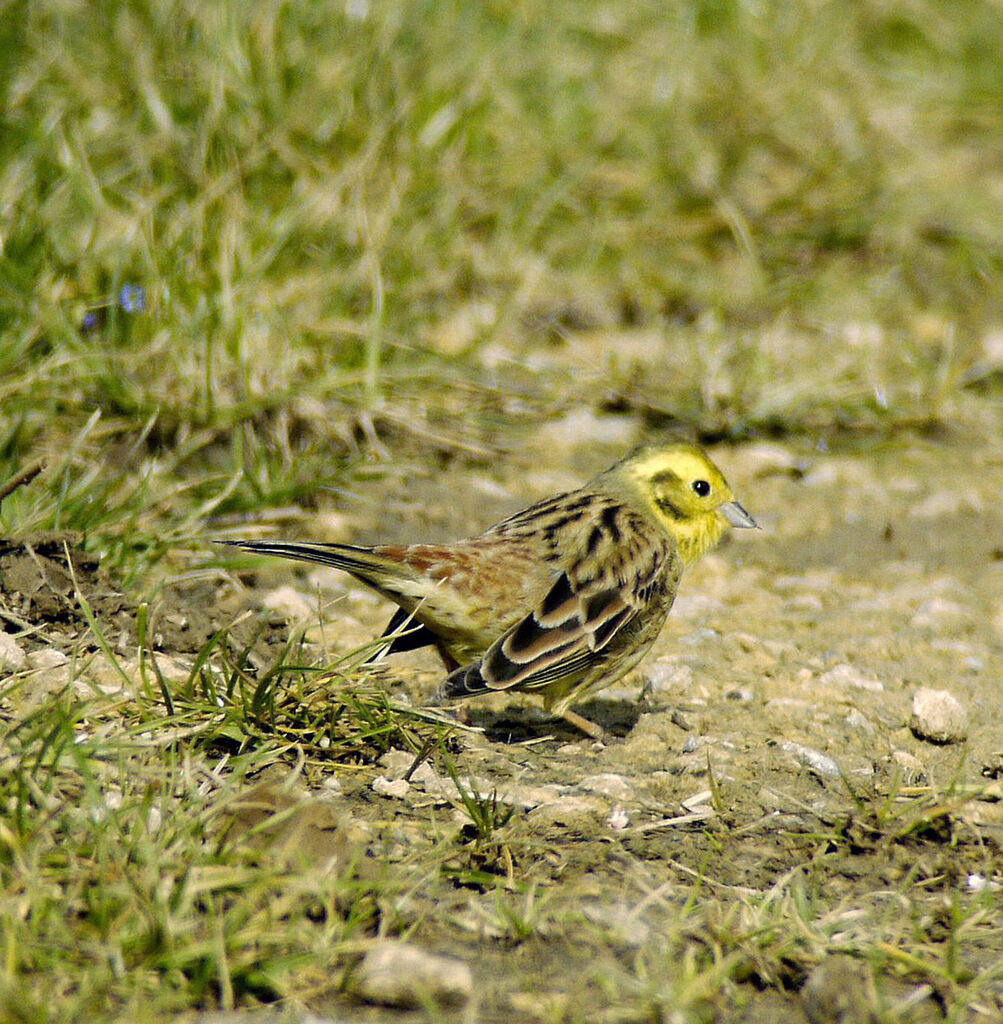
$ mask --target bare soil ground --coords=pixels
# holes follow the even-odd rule
[[[1000,961],[1000,886],[1003,882],[1003,456],[998,446],[952,435],[843,451],[768,442],[714,450],[734,490],[764,529],[732,537],[688,574],[664,634],[637,672],[581,710],[608,728],[610,741],[597,744],[542,715],[528,700],[503,697],[469,702],[472,729],[454,731],[448,750],[464,788],[499,802],[494,827],[475,828],[438,749],[386,755],[376,763],[302,774],[302,795],[318,795],[313,818],[294,817],[272,836],[318,858],[355,849],[363,869],[393,883],[395,930],[472,965],[476,995],[457,1020],[634,1020],[641,1007],[662,1006],[665,1020],[810,1021],[986,1019],[1003,1012],[1003,982],[998,973],[979,998],[987,1016],[953,1005],[952,975],[922,968],[950,946],[955,968],[970,977]],[[151,608],[149,633],[164,665],[183,664],[243,608],[273,607],[264,626],[256,615],[236,627],[268,657],[295,622],[321,661],[346,653],[380,632],[392,608],[337,572],[264,561],[254,573],[217,573],[165,586]],[[435,539],[469,533],[531,499],[575,483],[623,452],[624,444],[577,450],[555,465],[544,433],[498,467],[410,468],[343,528],[356,539]],[[39,625],[28,645],[82,656],[86,624],[73,591],[77,587],[112,643],[133,650],[135,612],[87,556],[65,556],[72,538],[49,536],[0,547],[0,594],[7,617]],[[909,727],[913,697],[920,687],[950,691],[968,713],[963,742],[933,743]],[[373,677],[398,700],[420,703],[438,684],[438,666],[421,652],[387,661]],[[685,949],[718,949],[722,958],[720,990],[686,990]],[[377,1020],[390,1013],[326,992],[310,1008],[343,1019]],[[888,954],[880,965],[858,955],[863,938]],[[426,530],[417,537],[411,510],[421,508]],[[672,1017],[674,1005],[699,1016]]]

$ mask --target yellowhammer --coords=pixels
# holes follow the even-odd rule
[[[228,541],[247,550],[342,568],[400,606],[383,633],[389,640],[380,655],[434,645],[449,672],[438,696],[442,700],[506,690],[539,692],[545,707],[595,737],[602,730],[570,709],[573,703],[622,677],[641,660],[660,632],[677,593],[682,571],[716,543],[727,526],[755,527],[754,520],[735,499],[721,473],[700,448],[683,442],[642,447],[580,488],[540,502],[496,524],[478,536],[446,545],[413,544],[366,547],[342,544]]]

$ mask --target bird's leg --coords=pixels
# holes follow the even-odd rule
[[[460,667],[460,663],[452,656],[442,642],[436,642],[436,648],[444,664],[447,675],[456,669]]]
[[[650,708],[652,699],[654,692],[654,686],[651,678],[646,675],[643,678],[642,686],[637,701],[638,704],[646,708]]]
[[[606,735],[605,731],[602,727],[569,709],[563,712],[560,717],[587,735],[594,740],[601,741],[605,739]]]

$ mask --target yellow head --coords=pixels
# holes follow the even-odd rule
[[[724,477],[702,449],[686,442],[641,447],[608,472],[621,484],[629,488],[650,514],[677,542],[681,556],[686,564],[692,563],[717,542],[727,525],[744,528],[756,526],[755,522],[736,500]]]

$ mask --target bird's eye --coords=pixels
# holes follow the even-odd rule
[[[703,497],[707,496],[711,490],[711,486],[706,480],[698,479],[692,483],[692,489],[698,496]]]

